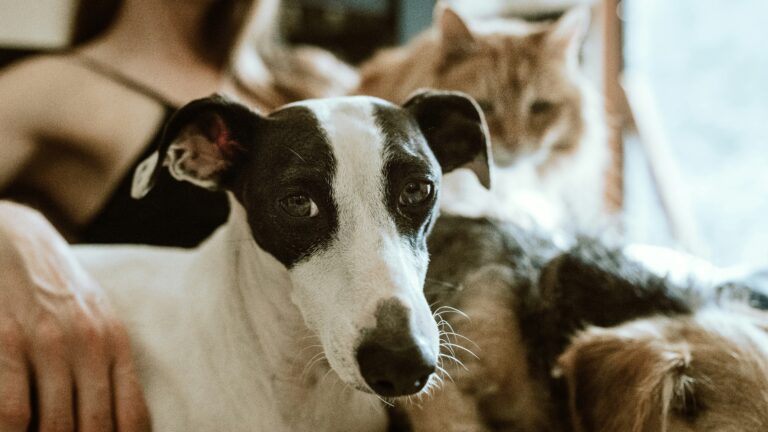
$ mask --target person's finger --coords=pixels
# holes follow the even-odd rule
[[[78,350],[74,360],[74,371],[76,391],[77,419],[78,432],[108,432],[113,430],[112,403],[110,369],[112,357],[107,350],[104,340],[104,334],[95,326],[87,322],[79,331],[80,340],[77,344]]]
[[[6,432],[19,432],[28,431],[31,415],[30,386],[30,377],[24,347],[23,335],[18,327],[8,322],[0,323],[0,431]]]
[[[67,360],[68,354],[65,339],[58,327],[54,326],[40,325],[33,341],[32,354],[31,358],[37,393],[37,408],[38,428],[39,432],[55,432],[74,431],[73,376]]]
[[[116,430],[120,432],[146,432],[151,430],[151,424],[149,412],[145,401],[141,385],[131,352],[129,337],[121,325],[115,332],[113,339],[114,343],[115,362],[112,368],[113,408]]]

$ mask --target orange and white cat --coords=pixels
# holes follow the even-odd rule
[[[377,96],[401,103],[415,90],[425,87],[461,91],[475,98],[484,112],[491,132],[495,167],[493,192],[485,192],[470,173],[459,170],[444,179],[442,207],[444,211],[471,217],[483,215],[534,223],[540,227],[594,232],[605,227],[608,217],[604,202],[605,180],[609,154],[605,134],[601,100],[580,71],[579,52],[589,21],[588,11],[576,8],[553,23],[532,23],[514,19],[466,21],[451,9],[438,4],[435,14],[435,24],[406,46],[382,51],[361,67],[361,81],[357,93]]]

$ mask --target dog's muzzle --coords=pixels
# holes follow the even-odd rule
[[[430,353],[428,348],[413,335],[409,325],[408,312],[400,302],[392,299],[380,303],[376,311],[377,323],[375,328],[366,330],[363,338],[357,350],[356,356],[361,375],[372,390],[381,396],[390,397],[402,396],[416,393],[423,389],[436,369],[436,355]]]

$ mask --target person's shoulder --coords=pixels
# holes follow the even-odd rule
[[[77,65],[70,55],[66,54],[40,54],[19,60],[11,64],[0,70],[0,84],[7,86],[11,84],[26,86],[42,86],[47,87],[55,85],[63,81],[80,79],[88,74],[88,71]]]
[[[33,56],[13,63],[0,70],[0,99],[7,108],[11,108],[16,111],[24,111],[25,106],[38,113],[42,107],[55,105],[60,102],[70,99],[61,97],[72,93],[73,89],[84,90],[88,85],[88,71],[75,64],[67,55],[46,54]]]
[[[46,126],[49,122],[56,123],[61,114],[67,112],[88,94],[93,81],[89,71],[76,63],[68,54],[45,54],[30,57],[16,62],[0,70],[0,123],[5,126],[13,124],[18,128],[27,129],[27,125],[36,129]]]

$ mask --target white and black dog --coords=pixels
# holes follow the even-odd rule
[[[155,176],[166,167],[176,179],[227,192],[232,210],[228,222],[195,250],[127,246],[79,248],[78,257],[109,293],[111,301],[130,330],[156,431],[374,431],[386,429],[386,413],[377,398],[416,394],[435,381],[440,341],[438,328],[422,291],[428,263],[426,238],[436,218],[441,173],[468,166],[489,186],[487,127],[475,102],[460,93],[428,92],[417,94],[401,107],[367,96],[297,102],[264,116],[217,96],[194,101],[179,110],[168,124],[162,147],[137,168],[133,196],[143,196],[152,186]]]

